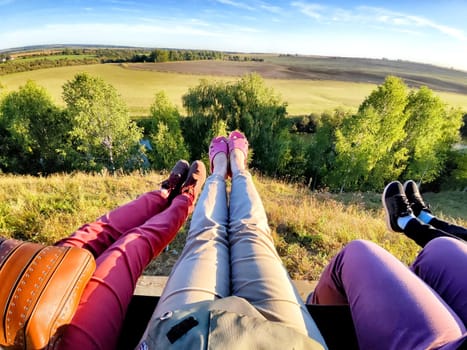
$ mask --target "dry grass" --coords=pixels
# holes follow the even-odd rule
[[[304,187],[255,175],[254,179],[264,204],[278,251],[292,277],[296,279],[317,279],[330,258],[348,242],[359,237],[377,242],[405,263],[409,264],[420,249],[405,236],[388,231],[384,222],[384,214],[380,204],[380,194],[374,193],[337,195],[326,192],[311,192]],[[50,244],[74,231],[82,224],[93,220],[114,207],[126,203],[144,192],[157,188],[167,174],[149,173],[124,176],[74,174],[70,176],[56,175],[46,178],[38,178],[27,176],[0,176],[0,235]],[[467,226],[467,214],[464,209],[467,204],[465,193],[451,192],[425,195],[436,211],[444,218]],[[184,246],[188,221],[166,251],[151,263],[146,274],[168,275]]]
[[[404,236],[388,231],[385,225],[383,211],[378,205],[378,209],[373,209],[371,202],[378,194],[371,194],[369,200],[362,195],[356,194],[349,203],[345,203],[344,199],[327,192],[310,193],[306,188],[267,179],[258,180],[258,187],[264,198],[268,198],[265,202],[265,207],[276,239],[278,250],[292,277],[298,279],[317,279],[323,268],[333,256],[347,243],[355,239],[367,239],[377,242],[407,264],[411,262],[418,251],[418,247]]]

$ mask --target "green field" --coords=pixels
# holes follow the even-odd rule
[[[132,116],[143,116],[147,115],[156,92],[164,90],[175,105],[182,109],[182,102],[181,97],[192,87],[196,86],[202,78],[217,80],[230,81],[239,78],[231,77],[218,77],[202,75],[173,73],[127,69],[124,65],[112,64],[99,64],[79,66],[52,68],[12,74],[0,77],[0,83],[5,87],[5,91],[12,91],[25,84],[27,80],[33,80],[47,89],[56,103],[63,105],[61,97],[63,84],[77,73],[82,72],[88,72],[93,75],[99,76],[116,88],[126,103]],[[301,115],[313,113],[320,113],[340,106],[350,109],[356,109],[367,95],[375,88],[376,84],[325,80],[286,79],[265,79],[266,85],[272,88],[288,105],[288,115]],[[467,110],[467,95],[444,92],[436,92],[444,101],[453,106]]]
[[[65,59],[72,60],[76,60],[92,58],[96,58],[96,56],[94,55],[82,55],[75,54],[77,55],[52,55],[44,56],[24,57],[23,57],[18,60],[26,62],[44,59],[49,60],[61,60]]]

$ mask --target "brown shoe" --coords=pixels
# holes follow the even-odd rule
[[[169,200],[172,200],[176,195],[180,194],[180,190],[183,184],[187,177],[188,172],[190,167],[188,162],[185,160],[179,160],[172,169],[170,174],[168,178],[162,182],[161,187],[169,192]]]
[[[189,211],[191,212],[198,197],[200,193],[206,178],[206,169],[204,163],[198,160],[192,163],[189,170],[187,177],[181,188],[180,193],[187,195],[192,199],[192,206]]]

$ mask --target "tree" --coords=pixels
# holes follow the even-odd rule
[[[426,87],[421,87],[418,91],[414,91],[409,94],[408,103],[405,109],[405,113],[407,116],[407,121],[405,129],[407,133],[407,137],[404,143],[408,150],[409,157],[406,169],[404,173],[406,178],[411,178],[416,179],[420,182],[430,182],[436,179],[443,169],[452,145],[459,140],[459,130],[462,124],[462,114],[460,110],[448,110],[446,104],[442,102],[440,98],[434,95],[432,91]]]
[[[77,169],[92,171],[99,171],[105,168],[112,172],[117,169],[128,170],[139,167],[142,162],[140,141],[143,133],[130,118],[125,105],[115,88],[100,78],[92,76],[86,73],[79,73],[71,80],[65,83],[63,87],[63,98],[67,106],[67,110],[72,120],[71,140],[76,152],[74,161]]]
[[[2,167],[4,171],[35,174],[40,173],[44,174],[67,170],[68,166],[66,158],[68,151],[66,147],[68,134],[71,129],[71,125],[65,113],[55,106],[51,98],[44,89],[32,81],[29,81],[17,91],[7,94],[2,101],[0,109],[1,113],[2,163]]]
[[[210,82],[203,78],[198,85],[189,89],[187,93],[183,96],[183,104],[187,112],[187,117],[183,122],[182,128],[184,137],[188,144],[193,158],[198,159],[205,157],[206,151],[213,136],[214,130],[221,120],[226,121],[230,117],[225,113],[227,105],[232,98],[228,96],[228,84],[221,82]]]
[[[225,128],[229,130],[239,129],[245,133],[250,143],[253,156],[251,165],[270,175],[284,176],[288,174],[288,165],[292,159],[291,137],[288,131],[288,123],[286,119],[286,104],[281,102],[272,89],[266,87],[261,77],[256,74],[250,74],[233,83],[217,82],[211,83],[206,80],[201,81],[199,85],[190,89],[188,93],[183,96],[183,104],[189,115],[183,128],[185,138],[191,148],[193,157],[201,158],[208,148],[209,143],[216,130]],[[295,144],[294,152],[299,151]]]
[[[461,136],[463,137],[467,137],[467,114],[464,114],[463,117],[463,124],[460,131],[461,132]]]
[[[407,150],[403,144],[406,134],[404,129],[408,116],[403,112],[407,102],[407,88],[401,79],[389,75],[383,84],[370,94],[361,105],[356,115],[348,116],[343,122],[341,128],[336,131],[336,167],[334,177],[333,187],[337,189],[339,181],[341,191],[345,188],[352,190],[365,188],[372,189],[379,189],[389,180],[398,178],[405,167]]]
[[[153,149],[149,156],[153,168],[158,169],[170,169],[178,159],[189,159],[189,153],[185,145],[185,142],[181,131],[180,122],[181,117],[176,107],[169,100],[167,96],[163,91],[156,94],[155,99],[151,107],[151,123],[149,132],[149,137]]]
[[[149,57],[151,61],[156,62],[165,62],[169,61],[169,51],[161,49],[157,49],[153,51],[152,51]]]
[[[359,189],[364,183],[368,181],[371,171],[381,156],[379,152],[375,152],[374,148],[380,131],[379,117],[373,108],[368,108],[355,115],[349,115],[344,119],[341,127],[335,131],[336,142],[335,147],[337,155],[335,162],[336,171],[333,178],[332,183],[336,188],[339,184],[342,191],[344,188],[353,189]]]
[[[312,179],[312,188],[315,189],[319,187],[327,187],[332,182],[332,174],[334,174],[336,152],[335,147],[336,140],[335,131],[341,127],[342,122],[348,113],[341,109],[337,109],[332,113],[324,112],[316,122],[316,133],[314,134],[307,150],[307,156],[308,162],[306,170],[308,177]]]
[[[467,191],[467,150],[451,150],[448,159],[445,173],[443,178],[443,186],[447,189],[456,190]]]

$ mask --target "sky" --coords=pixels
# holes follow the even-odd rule
[[[463,0],[402,0],[385,1],[367,0],[348,0],[320,1],[298,0],[281,1],[265,0],[209,0],[205,1],[187,0],[164,1],[152,0],[70,0],[63,1],[19,0],[0,0],[0,50],[23,46],[49,44],[99,44],[159,48],[202,49],[241,52],[294,54],[397,59],[433,64],[467,71],[467,1]]]

